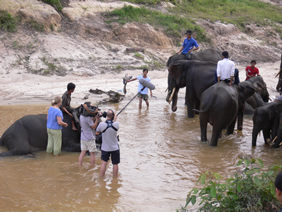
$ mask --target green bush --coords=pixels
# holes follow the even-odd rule
[[[190,203],[193,205],[198,203],[200,207],[199,211],[247,211],[278,211],[279,207],[279,203],[276,199],[275,194],[275,188],[274,183],[277,173],[282,169],[282,165],[277,165],[270,167],[266,172],[263,168],[263,161],[259,159],[254,159],[250,160],[246,159],[241,159],[237,165],[244,168],[237,172],[233,176],[222,183],[222,178],[218,173],[207,172],[200,176],[198,183],[205,186],[202,188],[194,188],[187,194],[186,205],[181,209],[185,209]]]
[[[11,32],[15,32],[17,28],[16,23],[15,17],[14,19],[8,12],[1,10],[0,11],[0,29],[4,30],[5,31]]]
[[[183,34],[185,30],[190,29],[194,31],[196,35],[197,40],[202,41],[207,41],[205,33],[203,29],[194,23],[191,19],[187,18],[180,17],[176,15],[164,14],[160,12],[151,10],[144,7],[136,8],[132,6],[124,6],[123,8],[117,9],[110,12],[104,14],[106,18],[105,23],[117,22],[123,24],[130,22],[148,23],[153,26],[156,26],[164,28],[166,34],[173,37],[178,39],[181,38],[181,31]]]
[[[54,7],[57,11],[61,12],[63,8],[61,3],[60,0],[41,0],[44,2]]]

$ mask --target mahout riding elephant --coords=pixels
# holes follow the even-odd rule
[[[282,53],[281,56],[280,70],[276,76],[279,76],[278,82],[276,88],[276,89],[278,92],[282,92]]]
[[[260,107],[256,109],[254,114],[253,117],[253,122],[252,141],[252,145],[256,147],[257,138],[258,134],[262,129],[265,143],[268,144],[268,139],[273,140],[277,135],[278,131],[281,131],[281,128],[279,128],[280,122],[280,114],[282,111],[282,101],[278,101],[276,102],[272,102]],[[281,139],[279,141],[278,138],[275,140],[280,143]],[[278,147],[274,145],[273,147]]]
[[[229,85],[222,81],[212,86],[202,93],[201,97],[201,101],[199,113],[200,113],[201,140],[202,141],[207,141],[207,123],[210,123],[213,127],[212,137],[210,143],[211,146],[217,146],[218,139],[223,129],[227,128],[227,134],[233,134],[235,124],[238,117],[237,126],[238,130],[242,130],[244,110],[244,103],[246,99],[252,95],[255,91],[252,83],[244,81],[236,85],[229,86]]]
[[[254,114],[256,108],[260,107],[266,104],[269,100],[269,93],[268,93],[266,84],[261,76],[250,77],[252,78],[248,79],[248,81],[252,83],[254,87],[256,92],[250,97],[246,100],[245,107],[245,114],[251,115]]]
[[[217,65],[217,63],[205,61],[190,60],[192,61],[184,60],[179,60],[176,64],[172,65],[168,69],[169,72],[168,77],[168,94],[166,100],[170,103],[172,100],[172,106],[171,108],[174,113],[177,109],[178,92],[180,88],[186,87],[185,101],[187,106],[188,114],[189,119],[194,117],[194,113],[193,109],[199,108],[200,100],[201,95],[204,91],[215,83],[214,75]]]
[[[221,53],[219,50],[213,49],[204,49],[206,50],[196,52],[196,53],[191,54],[191,58],[188,60],[210,61],[211,62],[217,63],[220,60],[222,59]],[[169,58],[166,65],[167,65],[168,68],[172,65],[176,63],[179,60],[185,60],[186,59],[186,55],[180,54],[176,54],[170,57]]]
[[[0,153],[0,156],[4,156],[23,155],[30,154],[36,151],[46,150],[48,137],[47,134],[47,130],[46,126],[47,122],[47,114],[40,114],[38,115],[28,115],[23,117],[19,119],[10,126],[4,133],[0,139],[0,145],[7,147],[8,151]],[[73,152],[80,152],[80,131],[73,131],[71,125],[72,127],[72,118],[68,115],[64,113],[64,120],[68,125],[68,127],[62,129],[62,151]],[[77,112],[81,111],[81,106],[75,109]]]

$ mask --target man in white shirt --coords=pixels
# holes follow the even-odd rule
[[[220,60],[217,65],[217,74],[218,82],[223,81],[224,81],[230,85],[231,87],[234,77],[235,66],[234,62],[228,59],[229,55],[227,51],[223,51],[222,54],[223,60]]]
[[[139,106],[139,109],[142,109],[142,101],[143,99],[146,103],[148,109],[149,107],[148,94],[148,90],[147,86],[143,91],[142,89],[144,86],[140,83],[139,82],[138,89]],[[149,77],[147,76],[148,74],[148,69],[143,69],[143,75],[138,76],[135,78],[128,80],[126,81],[129,82],[139,79],[137,80],[143,79],[149,82],[151,81]],[[150,90],[150,95],[152,98],[152,90]]]

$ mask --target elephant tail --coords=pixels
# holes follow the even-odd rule
[[[202,101],[201,104],[201,108],[202,108],[201,110],[193,109],[195,111],[199,113],[204,113],[206,112],[212,107],[213,103],[213,99],[212,95],[208,95],[207,94],[208,98],[206,101]]]

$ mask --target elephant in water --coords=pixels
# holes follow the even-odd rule
[[[46,150],[48,137],[47,134],[47,130],[46,126],[47,122],[47,114],[40,114],[38,115],[28,115],[21,118],[11,125],[4,133],[0,139],[0,145],[7,147],[8,151],[0,153],[0,157],[3,156],[24,155],[33,153],[33,152],[42,150]],[[80,152],[80,132],[72,130],[72,121],[69,115],[64,114],[64,122],[68,123],[68,127],[62,129],[62,151],[75,152]]]
[[[253,117],[253,121],[252,142],[252,146],[256,146],[258,133],[262,130],[265,143],[269,144],[267,139],[274,140],[276,136],[277,136],[275,143],[271,146],[274,147],[279,147],[279,145],[282,139],[280,135],[281,135],[281,127],[280,129],[281,118],[280,118],[282,110],[282,101],[278,101],[276,102],[272,102],[265,105],[256,109]],[[279,131],[279,135],[278,137],[277,135],[278,133]]]
[[[210,145],[213,146],[217,146],[218,139],[220,136],[223,129],[227,128],[227,134],[233,134],[235,124],[238,117],[238,129],[242,130],[243,119],[244,109],[244,103],[246,99],[252,95],[255,91],[252,83],[246,81],[242,82],[237,85],[230,86],[223,81],[218,83],[217,83],[209,88],[202,94],[201,99],[200,109],[198,112],[200,113],[201,141],[207,141],[207,125],[208,121],[213,127],[213,130]]]
[[[196,53],[191,54],[191,58],[189,60],[210,61],[211,62],[217,63],[220,60],[222,59],[221,52],[215,49],[207,49],[205,50],[196,52]],[[172,65],[176,63],[179,60],[187,60],[186,55],[180,54],[176,54],[170,57],[169,58],[166,65],[167,65],[168,68]]]
[[[185,100],[187,106],[188,112],[188,118],[194,118],[194,113],[193,109],[199,108],[201,94],[208,88],[214,84],[215,84],[214,73],[217,67],[217,63],[205,61],[180,60],[175,64],[171,65],[168,70],[169,70],[168,79],[168,94],[166,100],[170,103],[172,100],[172,106],[171,108],[174,113],[177,109],[178,92],[180,88],[186,87],[186,91]]]

